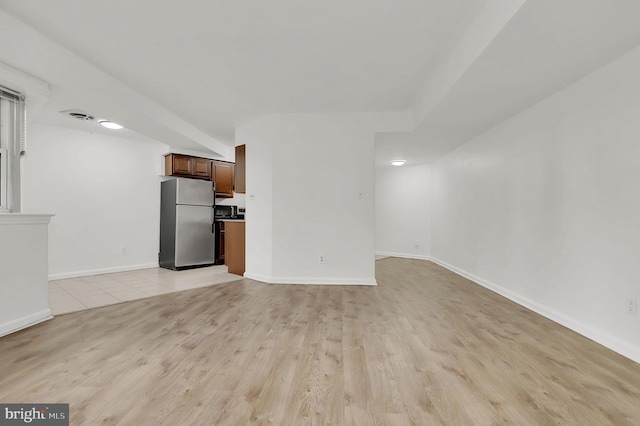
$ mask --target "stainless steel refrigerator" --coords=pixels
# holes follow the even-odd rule
[[[161,182],[160,240],[159,266],[175,270],[214,264],[215,259],[214,255],[215,237],[213,222],[215,196],[213,183],[209,181],[184,178],[177,178]]]

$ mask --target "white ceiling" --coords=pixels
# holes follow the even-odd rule
[[[377,135],[376,163],[378,167],[388,167],[391,158],[406,158],[409,164],[431,163],[469,140],[574,82],[640,44],[640,0],[527,0],[524,4],[448,92],[446,96],[411,133],[387,133]]]
[[[486,0],[343,0],[339,1],[261,0],[239,1],[206,0],[183,2],[156,0],[141,1],[119,0],[108,1],[42,0],[17,1],[1,0],[0,7],[144,97],[168,110],[211,137],[233,146],[235,124],[266,113],[280,112],[351,111],[392,111],[409,109],[417,86],[432,63],[451,48]],[[28,71],[55,86],[58,82],[46,70],[30,66]],[[1,60],[17,67],[24,60],[0,56]],[[86,97],[93,95],[88,87]]]
[[[377,139],[377,163],[382,166],[393,156],[405,156],[410,163],[431,162],[475,136],[616,57],[640,43],[640,3],[636,0],[348,0],[337,1],[263,0],[226,1],[216,0],[169,1],[91,0],[0,0],[0,61],[50,83],[51,96],[37,120],[66,126],[87,127],[57,113],[61,110],[75,108],[124,124],[132,134],[155,139],[177,148],[227,155],[234,142],[235,125],[270,112],[371,111],[413,111],[422,100],[432,100],[432,106],[417,124],[413,133],[380,135]],[[452,58],[458,60],[460,74],[446,86],[427,86]],[[480,40],[487,45],[476,46],[477,54],[464,56],[464,48]],[[510,7],[515,13],[504,13],[504,23],[494,17]]]

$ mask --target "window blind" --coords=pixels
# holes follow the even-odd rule
[[[20,211],[20,155],[26,150],[25,139],[26,121],[24,95],[0,85],[0,211]]]

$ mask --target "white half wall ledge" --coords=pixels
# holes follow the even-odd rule
[[[14,213],[0,213],[0,225],[21,225],[44,224],[49,224],[51,219],[55,215],[51,214],[36,214]]]
[[[366,286],[377,286],[377,281],[374,279],[342,278],[311,278],[307,277],[303,278],[287,277],[276,277],[250,273],[251,272],[245,272],[243,277],[269,284],[305,285],[321,285]]]
[[[498,285],[438,259],[432,257],[431,261],[465,278],[526,308],[579,334],[635,362],[640,363],[640,348],[588,326],[578,321],[573,318],[540,304]]]
[[[96,269],[88,270],[76,271],[54,274],[50,274],[48,278],[50,281],[63,279],[74,278],[107,274],[111,273],[126,272],[138,270],[155,268],[159,267],[159,263],[150,263],[146,264],[128,265]]]

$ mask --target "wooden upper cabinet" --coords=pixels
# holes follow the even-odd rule
[[[190,162],[191,158],[187,156],[170,154],[165,157],[165,168],[168,175],[191,175]]]
[[[204,179],[209,179],[211,175],[211,162],[209,159],[194,157],[192,158],[193,170],[193,175],[199,177],[206,178]]]
[[[212,163],[212,168],[211,179],[215,184],[216,197],[234,197],[234,170],[235,168],[233,163],[222,162],[213,160]]]
[[[246,191],[246,166],[245,145],[235,146],[235,157],[236,161],[235,166],[235,192],[244,194]]]
[[[167,154],[165,157],[165,175],[170,176],[176,176],[196,178],[206,179],[210,179],[211,175],[211,161],[208,159],[177,154]]]
[[[165,174],[168,176],[175,176],[202,179],[209,179],[215,183],[216,197],[234,197],[235,173],[235,167],[234,163],[215,160],[172,153],[165,156]]]

